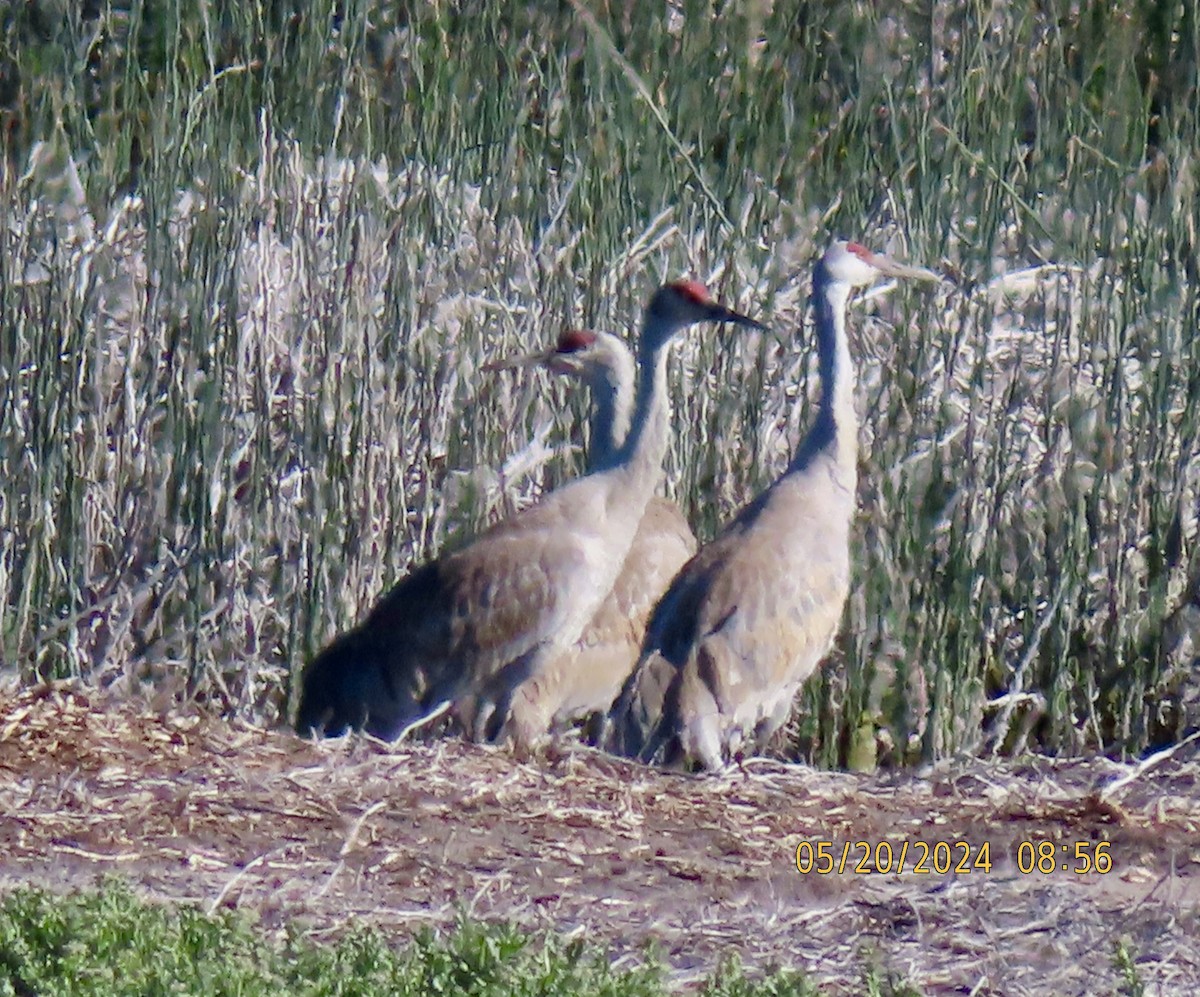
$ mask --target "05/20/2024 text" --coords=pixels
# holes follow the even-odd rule
[[[989,873],[993,870],[992,848],[990,842],[904,840],[897,842],[810,840],[804,839],[796,846],[795,863],[799,873],[821,875],[910,873],[946,875],[951,874]],[[1025,840],[1017,843],[1014,855],[1016,870],[1021,874],[1064,872],[1079,875],[1110,873],[1114,866],[1109,842],[1077,841]]]

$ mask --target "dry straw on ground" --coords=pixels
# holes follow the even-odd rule
[[[0,882],[79,888],[108,873],[126,877],[151,897],[250,911],[268,930],[296,924],[325,938],[357,917],[403,937],[420,925],[450,926],[462,912],[608,945],[617,960],[639,959],[644,941],[657,942],[679,984],[696,979],[734,950],[752,966],[793,965],[838,989],[855,987],[866,957],[913,980],[928,993],[1020,994],[1107,993],[1120,985],[1113,955],[1125,943],[1150,994],[1192,994],[1200,983],[1200,756],[1195,739],[1137,766],[1094,760],[948,764],[920,775],[853,776],[763,760],[704,779],[667,774],[567,744],[526,765],[502,750],[449,741],[388,748],[359,738],[314,744],[281,732],[117,701],[74,684],[0,693]],[[798,874],[793,861],[801,843],[888,842],[898,850],[906,841],[989,843],[993,869],[956,875]],[[1015,860],[1020,841],[1109,842],[1114,867],[1108,875],[1020,874]]]

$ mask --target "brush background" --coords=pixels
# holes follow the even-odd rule
[[[1200,557],[1197,553],[1200,399],[1197,282],[1197,16],[1192,3],[680,3],[676,4],[310,3],[76,3],[36,0],[7,8],[0,23],[0,239],[0,660],[23,681],[75,675],[270,723],[283,723],[302,663],[407,569],[580,471],[585,393],[545,375],[487,377],[483,361],[550,342],[564,324],[628,330],[655,284],[686,273],[773,327],[769,335],[698,332],[679,346],[671,371],[677,426],[666,479],[703,539],[778,472],[806,424],[817,383],[805,312],[809,268],[831,235],[850,236],[948,274],[953,284],[869,294],[850,307],[863,424],[855,583],[836,650],[800,700],[780,751],[823,765],[898,765],[964,751],[1141,754],[1200,725]]]

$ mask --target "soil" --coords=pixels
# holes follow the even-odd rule
[[[1146,995],[1200,994],[1200,736],[1135,765],[1105,760],[963,760],[924,771],[867,775],[830,773],[761,758],[707,777],[665,773],[572,744],[555,745],[533,760],[455,740],[389,747],[358,736],[314,744],[292,734],[123,700],[78,685],[0,691],[0,890],[25,882],[62,891],[92,885],[104,875],[119,875],[150,898],[248,910],[269,931],[291,924],[324,939],[358,918],[404,938],[421,925],[450,926],[463,914],[601,944],[621,963],[643,958],[646,941],[655,942],[675,984],[685,989],[735,953],[747,967],[800,967],[835,993],[857,993],[869,963],[936,994],[1101,994],[1133,992],[1116,954],[1127,952]],[[796,869],[799,859],[835,866],[829,873]]]

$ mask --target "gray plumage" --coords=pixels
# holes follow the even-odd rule
[[[636,663],[651,612],[677,571],[697,550],[697,541],[677,505],[660,495],[650,499],[615,584],[573,647],[548,664],[538,688],[552,728],[563,727],[578,719],[608,711]],[[583,380],[590,387],[593,403],[588,464],[601,467],[610,461],[628,433],[632,415],[635,364],[631,352],[621,338],[605,332],[567,330],[550,351],[515,358],[492,365],[493,369],[536,364]]]
[[[630,434],[601,467],[545,496],[539,502],[489,529],[467,546],[417,568],[385,595],[361,624],[335,640],[310,663],[303,678],[297,728],[302,733],[337,734],[356,727],[390,740],[419,718],[452,703],[471,737],[488,740],[505,733],[522,746],[535,740],[548,726],[538,685],[547,664],[573,646],[615,582],[637,528],[660,477],[670,418],[666,389],[667,345],[682,327],[704,321],[758,324],[711,301],[702,287],[687,281],[661,287],[647,306],[639,347],[640,376]]]
[[[882,274],[936,280],[931,272],[903,266],[852,243],[835,242],[824,255],[814,273],[813,294],[822,394],[815,422],[783,475],[742,511],[679,572],[653,613],[638,664],[612,712],[614,747],[624,753],[669,764],[713,768],[746,751],[760,750],[786,719],[796,693],[831,647],[850,587],[849,538],[856,503],[857,445],[853,372],[845,330],[845,309],[851,287],[867,284]]]

